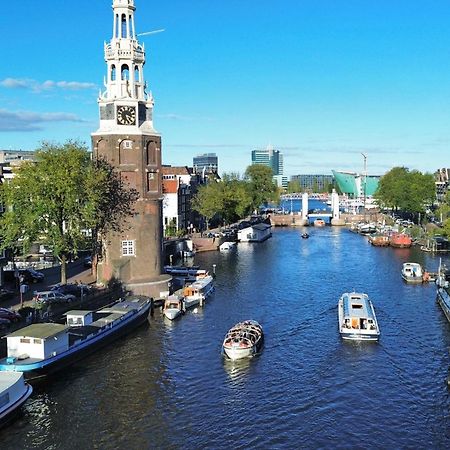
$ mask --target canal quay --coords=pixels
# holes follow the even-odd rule
[[[235,252],[207,252],[197,255],[195,263],[210,270],[216,264],[216,289],[205,306],[173,322],[167,320],[157,311],[149,323],[112,345],[103,349],[36,387],[20,418],[0,433],[1,449],[140,449],[259,448],[450,448],[450,400],[446,380],[449,366],[450,326],[436,302],[435,284],[409,285],[402,281],[400,273],[403,261],[416,261],[431,270],[438,268],[439,258],[415,249],[376,248],[370,245],[366,238],[341,227],[310,228],[309,239],[301,239],[302,228],[274,229],[272,238],[261,244],[239,244]],[[374,304],[381,332],[380,343],[347,343],[340,339],[337,322],[337,303],[341,293],[354,290],[367,293]],[[221,354],[222,339],[231,325],[248,318],[257,320],[264,327],[265,345],[261,353],[252,359],[233,363],[224,360]]]

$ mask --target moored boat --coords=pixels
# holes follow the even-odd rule
[[[305,232],[306,233],[302,233],[301,237],[304,239],[308,239],[309,238],[309,234]]]
[[[38,323],[20,329],[6,336],[7,342],[7,357],[0,360],[0,371],[24,372],[25,376],[29,378],[46,375],[72,363],[101,346],[139,326],[147,320],[152,303],[150,298],[144,297],[133,297],[126,300],[119,301],[108,307],[102,308],[96,311],[74,310],[66,312],[66,324],[48,323]]]
[[[22,373],[14,372],[0,372],[0,428],[13,419],[15,415],[19,410],[19,409],[31,395],[33,390],[31,386],[24,381],[24,376]]]
[[[226,241],[227,242],[223,242],[219,247],[219,250],[222,251],[227,251],[232,250],[236,248],[236,242]]]
[[[393,233],[390,238],[390,246],[397,248],[408,248],[412,246],[412,238],[408,235],[404,233]]]
[[[338,305],[338,311],[339,331],[343,339],[348,340],[373,341],[378,341],[380,333],[373,305],[367,294],[353,292],[351,293],[344,293],[339,300]]]
[[[326,224],[324,220],[320,219],[315,219],[313,223],[315,227],[324,227]]]
[[[182,296],[176,295],[171,295],[164,301],[163,312],[164,316],[170,320],[173,320],[180,316],[185,312],[184,299]]]
[[[441,307],[448,321],[450,322],[450,282],[449,284],[450,277],[450,273],[440,262],[438,274],[436,282],[437,288],[437,296],[436,298],[438,303]]]
[[[213,293],[214,289],[214,279],[210,274],[204,277],[199,279],[193,283],[187,286],[183,289],[184,303],[187,309],[193,306],[198,305],[202,306],[207,297]]]
[[[232,327],[227,333],[223,342],[223,352],[230,360],[235,360],[251,356],[257,353],[262,347],[264,337],[262,328],[260,324],[253,320],[246,320],[248,321],[241,322]]]
[[[374,246],[382,247],[386,247],[389,246],[389,236],[388,236],[384,234],[380,234],[376,233],[377,234],[370,235],[368,239],[370,243]]]
[[[419,284],[423,282],[423,278],[424,274],[422,267],[419,263],[405,262],[407,263],[403,263],[401,274],[403,279],[408,283]]]

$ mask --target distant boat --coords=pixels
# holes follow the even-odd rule
[[[390,246],[397,248],[408,248],[412,246],[412,238],[408,235],[404,233],[395,233],[391,235],[389,243],[390,243]]]
[[[403,264],[401,274],[403,279],[408,283],[419,284],[423,282],[423,277],[424,273],[421,265],[418,263],[407,262]]]
[[[320,219],[315,219],[313,223],[315,227],[324,227],[326,224],[324,220]]]
[[[219,247],[219,250],[224,252],[232,250],[236,248],[236,242],[225,241],[227,242],[223,242]]]
[[[372,234],[369,238],[369,242],[374,246],[385,247],[389,246],[390,242],[389,236],[388,235],[376,233],[377,234]]]
[[[450,271],[443,266],[441,262],[440,262],[437,280],[436,279],[437,289],[437,301],[441,307],[448,321],[450,322],[450,289],[449,285],[450,275]]]
[[[305,232],[306,233],[304,233],[300,236],[304,239],[308,239],[309,238],[309,234]]]
[[[0,372],[0,428],[12,420],[19,409],[31,395],[33,390],[31,386],[27,383],[25,383],[23,374],[19,372]]]
[[[264,337],[262,328],[260,324],[253,320],[246,320],[248,321],[241,322],[233,326],[227,333],[223,342],[223,352],[229,359],[234,360],[245,358],[254,355],[261,349]]]
[[[367,294],[353,292],[351,293],[344,293],[339,300],[338,305],[338,313],[339,331],[343,339],[348,340],[373,341],[378,341],[380,333],[373,305]]]

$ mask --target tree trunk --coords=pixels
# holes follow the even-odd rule
[[[61,284],[63,284],[63,285],[67,283],[67,265],[66,256],[64,255],[62,255],[60,259],[61,263]]]

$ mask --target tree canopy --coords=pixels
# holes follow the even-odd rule
[[[118,175],[105,160],[92,161],[87,147],[77,141],[68,141],[62,145],[45,143],[36,151],[35,162],[25,161],[15,170],[13,180],[0,186],[0,198],[7,211],[0,217],[0,249],[18,248],[18,242],[26,252],[33,242],[40,242],[51,248],[55,257],[61,262],[61,282],[66,283],[66,262],[70,255],[74,255],[87,241],[90,234],[95,251],[99,233],[105,234],[110,231],[119,231],[123,220],[133,212],[133,205],[137,197],[136,191],[126,189]]]
[[[427,173],[423,174],[419,171],[415,170],[410,171],[407,167],[394,167],[381,178],[376,192],[374,196],[381,206],[416,214],[425,212],[426,206],[433,203],[435,196],[435,185],[433,175]]]
[[[253,164],[246,169],[245,176],[248,183],[248,187],[252,200],[251,206],[253,210],[257,210],[262,205],[267,203],[267,202],[276,200],[277,194],[277,187],[273,180],[273,173],[270,167],[263,165]]]

